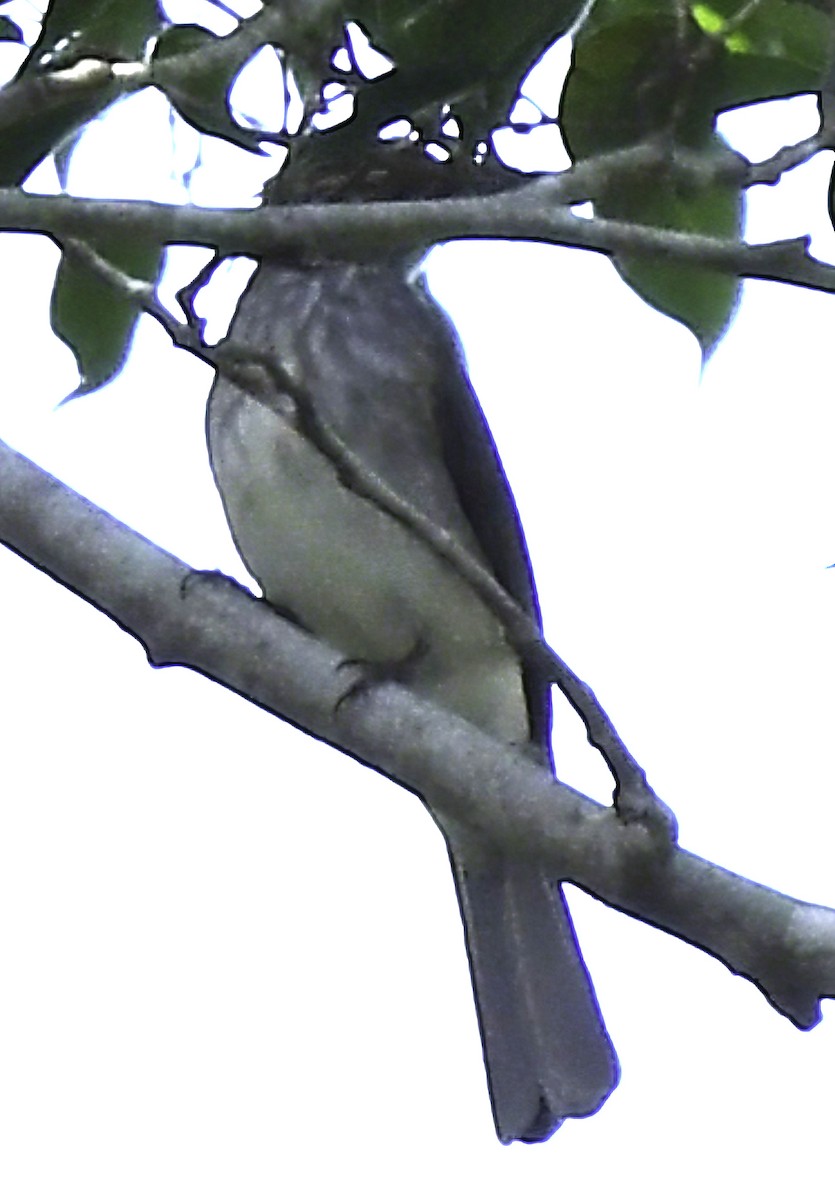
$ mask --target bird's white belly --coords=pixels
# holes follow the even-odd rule
[[[422,646],[407,681],[435,702],[454,710],[502,740],[524,742],[530,735],[519,661],[507,643],[499,621],[474,594],[470,586],[411,529],[340,482],[335,466],[297,429],[265,403],[230,388],[213,398],[209,429],[212,463],[239,552],[269,601],[296,614],[303,625],[351,657],[376,662],[400,663]]]

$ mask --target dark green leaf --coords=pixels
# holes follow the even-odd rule
[[[130,61],[141,58],[148,41],[165,23],[159,11],[157,0],[52,0],[45,17],[39,37],[27,64],[27,69],[40,69],[46,56],[53,56],[48,65],[68,65],[85,56],[99,57],[113,61],[119,60]]]
[[[9,186],[20,183],[39,162],[121,94],[121,87],[113,78],[107,63],[89,61],[56,77],[33,74],[21,75],[3,89],[0,110],[0,186]]]
[[[69,179],[69,168],[72,156],[83,134],[83,127],[63,140],[61,144],[55,149],[53,156],[54,163],[60,187],[63,191],[67,190]]]
[[[502,0],[359,0],[341,7],[343,17],[361,22],[375,45],[395,62],[396,73],[370,85],[368,90],[386,94],[389,116],[412,115],[447,103],[463,118],[466,138],[484,138],[493,127],[504,122],[522,77],[549,45],[566,32],[583,7],[583,0],[538,0],[519,6]]]
[[[218,37],[204,28],[194,25],[170,26],[161,34],[154,51],[152,62],[155,81],[187,122],[202,132],[224,138],[250,150],[258,151],[260,141],[275,140],[275,135],[243,128],[234,121],[229,111],[228,94],[236,76],[251,54],[251,47],[242,42]]]
[[[624,0],[601,0],[575,41],[573,59],[561,106],[561,124],[572,157],[583,158],[606,151],[619,149],[663,134],[684,141],[704,139],[705,130],[713,127],[714,110],[710,103],[697,103],[693,94],[691,65],[701,53],[711,57],[720,52],[692,21],[679,21],[671,4],[661,10],[653,4],[628,3]]]
[[[2,109],[5,119],[0,130],[0,187],[20,183],[39,162],[122,93],[122,86],[109,74],[108,62],[140,58],[149,39],[163,23],[155,0],[51,0],[38,39],[14,81],[5,86]],[[82,63],[85,58],[102,59],[102,63]],[[76,72],[66,69],[82,64]]]
[[[23,42],[23,35],[19,26],[7,16],[0,16],[0,40],[21,43]]]
[[[121,369],[126,359],[139,315],[138,307],[128,299],[122,290],[105,281],[86,263],[74,256],[64,254],[57,274],[51,302],[51,322],[55,333],[70,346],[76,357],[81,379],[74,395],[86,394],[111,381]],[[158,241],[113,234],[101,237],[90,243],[93,250],[131,278],[155,284],[161,270],[163,250]]]
[[[745,200],[738,184],[708,174],[706,168],[712,163],[720,164],[729,154],[725,145],[716,137],[703,159],[704,175],[671,166],[650,178],[621,179],[618,186],[600,196],[594,207],[599,215],[678,232],[736,239],[741,236]],[[628,284],[652,306],[686,325],[699,341],[704,357],[708,357],[726,330],[739,302],[740,280],[725,273],[671,259],[624,254],[614,258],[615,266]]]
[[[826,65],[832,18],[801,0],[762,0],[758,5],[739,0],[712,0],[680,10],[663,0],[599,0],[575,39],[574,57],[562,104],[562,125],[573,156],[580,157],[619,148],[662,135],[683,144],[700,146],[712,130],[718,110],[819,88]]]
[[[762,0],[757,5],[740,0],[710,0],[681,10],[663,0],[598,0],[575,40],[573,63],[560,110],[564,135],[572,157],[583,158],[648,143],[667,150],[667,162],[651,176],[609,178],[593,198],[598,214],[664,229],[736,238],[740,235],[743,207],[741,188],[728,177],[718,179],[711,166],[727,151],[714,134],[717,112],[728,107],[817,89],[822,79],[830,40],[830,17],[812,5],[794,0]],[[719,272],[660,259],[624,255],[615,262],[623,277],[650,303],[684,323],[695,333],[705,354],[710,353],[734,313],[739,291],[738,281]],[[702,167],[684,168],[675,155],[680,148],[702,160]]]
[[[746,18],[737,24],[732,19],[738,5],[727,0],[714,0],[709,4],[695,4],[692,10],[694,20],[721,49],[711,69],[705,73],[702,85],[717,109],[818,90],[826,70],[831,34],[831,15],[798,0],[763,0],[759,5],[752,5]]]

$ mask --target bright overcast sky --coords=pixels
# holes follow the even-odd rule
[[[185,670],[150,671],[138,646],[95,611],[7,552],[3,552],[5,789],[0,842],[0,1065],[0,1190],[12,1200],[83,1194],[87,1200],[359,1196],[608,1197],[625,1188],[646,1197],[809,1194],[831,1184],[833,1021],[800,1035],[752,987],[697,951],[572,891],[577,927],[623,1067],[622,1085],[597,1117],[567,1124],[546,1146],[501,1148],[493,1136],[458,914],[441,840],[416,799]],[[550,641],[598,693],[660,794],[678,812],[685,847],[806,900],[835,904],[831,751],[835,662],[835,503],[831,382],[833,298],[770,284],[749,284],[733,327],[700,379],[698,347],[684,330],[635,299],[601,256],[540,246],[464,243],[431,255],[430,284],[454,317],[524,516]],[[0,236],[4,387],[0,395],[0,436],[196,567],[240,572],[208,471],[201,425],[210,371],[174,350],[148,319],[123,377],[101,393],[55,408],[76,382],[70,353],[47,330],[49,287],[58,252],[44,237]],[[135,96],[89,134],[70,179],[76,193],[187,200],[157,151],[170,137],[164,103],[152,94]],[[753,241],[813,231],[818,255],[835,258],[825,199],[832,154],[825,155],[751,197],[748,235]],[[727,118],[722,129],[740,149],[761,157],[815,129],[815,103],[806,97]],[[189,197],[202,203],[244,203],[259,184],[240,152],[210,146]],[[561,776],[605,801],[610,786],[561,708],[554,734]],[[560,164],[553,134],[536,148],[541,166]]]

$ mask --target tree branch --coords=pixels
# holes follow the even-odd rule
[[[811,1028],[820,1018],[820,999],[835,997],[835,911],[785,897],[671,845],[661,854],[657,842],[641,825],[624,825],[611,809],[604,808],[452,714],[436,709],[397,684],[387,682],[337,707],[344,685],[339,655],[224,578],[195,573],[0,442],[0,541],[102,610],[143,644],[152,665],[187,665],[368,764],[413,791],[445,796],[450,816],[479,828],[498,844],[550,865],[555,877],[572,881],[608,904],[670,932],[720,959],[734,972],[751,979],[773,1005],[801,1028]]]
[[[778,183],[786,172],[806,162],[823,150],[833,149],[835,141],[835,130],[823,123],[820,129],[813,135],[795,144],[783,147],[771,157],[763,162],[751,164],[746,179],[746,186],[757,184],[772,185]]]
[[[170,55],[160,61],[112,61],[106,58],[87,56],[65,65],[41,68],[30,55],[15,79],[0,88],[0,137],[6,140],[3,161],[8,157],[14,168],[6,172],[9,180],[23,177],[46,155],[120,96],[150,86],[172,86],[214,70],[220,79],[225,68],[247,60],[266,44],[290,46],[310,33],[300,26],[298,17],[289,17],[284,6],[266,7],[252,17],[242,20],[230,34],[207,39],[196,49]]]
[[[41,233],[59,240],[68,236],[87,240],[106,229],[127,236],[155,236],[167,242],[217,246],[222,254],[285,255],[312,246],[320,260],[373,261],[420,253],[440,240],[486,238],[534,241],[595,250],[610,255],[626,253],[694,263],[733,275],[784,282],[825,292],[835,292],[835,268],[812,257],[807,236],[757,245],[604,219],[577,217],[564,202],[564,195],[576,195],[576,183],[558,175],[538,178],[505,194],[448,199],[274,206],[257,210],[201,209],[148,202],[83,200],[64,196],[30,196],[11,189],[0,189],[0,228]]]
[[[130,74],[114,72],[114,64],[98,58],[82,58],[69,67],[37,74],[24,74],[0,89],[0,133],[4,138],[14,136],[17,129],[31,119],[34,112],[42,122],[72,110],[74,124],[77,120],[78,100],[98,97],[101,109],[124,90],[132,86]],[[135,65],[142,72],[141,63]]]

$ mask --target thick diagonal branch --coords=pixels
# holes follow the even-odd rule
[[[341,657],[235,586],[199,575],[0,443],[0,540],[102,610],[142,643],[154,665],[183,665],[195,669],[377,769],[415,792],[446,796],[451,816],[479,827],[496,842],[550,865],[556,877],[569,879],[611,905],[691,942],[755,983],[773,1005],[803,1029],[820,1020],[820,999],[835,996],[835,911],[788,898],[673,846],[659,854],[657,842],[639,825],[624,825],[617,816],[449,713],[440,711],[396,684],[380,685],[352,704],[335,706],[345,683],[337,668]]]

